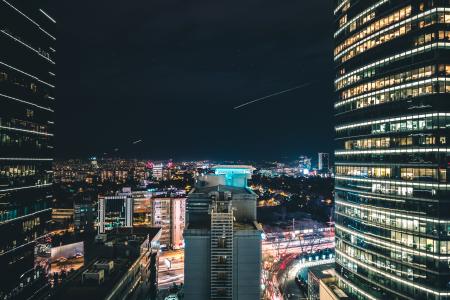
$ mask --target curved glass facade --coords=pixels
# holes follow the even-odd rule
[[[335,54],[336,78],[335,82],[336,96],[335,108],[336,126],[335,178],[336,268],[339,284],[353,299],[450,299],[450,166],[450,0],[366,0],[336,0],[335,5]]]
[[[46,235],[48,222],[51,217],[51,197],[54,113],[55,100],[55,21],[46,13],[47,1],[1,0],[0,6],[0,179],[0,269],[3,275],[0,286],[0,299],[16,298],[27,299],[37,287],[42,286],[43,270],[34,267],[34,248],[36,240]]]

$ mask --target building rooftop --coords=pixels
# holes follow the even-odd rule
[[[113,243],[114,245],[121,244],[126,241],[131,242],[129,241],[134,241],[140,243],[144,242],[148,235],[150,241],[154,239],[154,238],[159,239],[158,235],[162,229],[158,227],[136,226],[132,227],[119,227],[108,233],[107,237],[106,242]]]
[[[334,263],[329,263],[331,264],[326,264],[314,266],[309,268],[309,272],[313,274],[316,278],[321,279],[332,278],[335,276],[334,273]]]
[[[236,231],[241,230],[239,231],[252,230],[258,230],[262,232],[263,230],[261,224],[260,224],[255,221],[246,223],[242,222],[234,222],[234,230]]]
[[[103,243],[95,245],[94,249],[90,249],[95,254],[94,259],[86,263],[86,265],[72,274],[71,279],[67,280],[62,287],[58,288],[53,295],[55,299],[64,298],[65,300],[94,299],[104,299],[114,291],[118,284],[122,282],[124,277],[139,261],[142,256],[141,249],[147,249],[147,237],[152,254],[159,252],[159,240],[161,233],[161,228],[141,227],[136,227],[132,228],[119,228],[113,232],[109,233]],[[83,280],[83,274],[94,276],[98,274],[101,278],[104,274],[104,277],[100,282],[95,279]],[[112,262],[112,266],[111,270],[104,270],[104,273],[99,271],[102,266]]]
[[[320,284],[324,287],[326,291],[331,297],[330,299],[343,300],[349,299],[348,295],[337,285],[336,274],[334,269],[335,265],[332,263],[328,264],[314,266],[309,268],[309,274],[311,274],[315,277],[320,280]]]
[[[221,202],[220,206],[226,206],[226,211],[231,213],[230,209],[232,209],[234,230],[251,230],[255,229],[254,222],[256,219],[256,203],[257,195],[251,189],[247,187],[247,174],[241,174],[240,172],[248,171],[248,167],[236,166],[225,166],[228,168],[225,172],[232,170],[238,170],[237,174],[226,173],[231,176],[228,179],[226,174],[210,174],[197,177],[195,188],[189,194],[187,199],[186,214],[186,230],[205,229],[209,229],[211,225],[211,216],[214,212],[215,208]]]
[[[93,266],[89,267],[89,268],[79,272],[75,278],[66,284],[63,288],[63,296],[65,300],[96,299],[105,299],[107,295],[111,292],[113,288],[117,283],[133,264],[134,260],[124,258],[120,259],[113,259],[114,267],[110,273],[105,272],[105,278],[104,282],[100,284],[96,284],[92,282],[88,282],[82,283],[82,276],[83,272],[87,270],[92,271],[94,270]]]
[[[193,222],[195,223],[191,223],[184,229],[186,230],[184,234],[201,234],[199,233],[204,234],[208,232],[209,232],[210,227],[210,223],[206,222]],[[233,227],[234,231],[256,230],[258,230],[262,232],[262,226],[258,223],[255,221],[250,221],[246,222],[233,222]]]
[[[131,227],[121,227],[116,229],[108,234],[108,240],[113,239],[126,238],[133,235],[136,236],[146,237],[148,235],[150,239],[151,240],[156,237],[156,239],[159,232],[160,232],[160,228],[158,227],[138,226],[135,226]]]
[[[227,170],[240,171],[246,174],[249,173],[250,173],[256,169],[252,166],[248,165],[216,165],[211,168],[214,170],[225,171]]]
[[[218,185],[214,186],[208,186],[204,187],[198,186],[193,189],[190,194],[194,194],[199,193],[208,194],[211,192],[217,191],[222,192],[226,192],[224,191],[231,192],[233,196],[233,194],[239,194],[256,195],[251,189],[244,187],[239,187],[224,185]]]

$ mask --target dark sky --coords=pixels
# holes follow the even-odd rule
[[[77,1],[59,1],[56,13],[58,24],[57,125],[57,157],[79,157],[111,151],[118,146],[120,154],[159,159],[275,159],[332,150],[333,128],[332,105],[333,92],[332,33],[332,0],[305,0],[137,0],[131,1],[81,0]],[[311,86],[288,93],[236,110],[232,107],[300,84],[313,81]],[[131,141],[139,139],[145,141],[133,146]]]

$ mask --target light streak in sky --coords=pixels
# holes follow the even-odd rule
[[[236,110],[254,103],[259,102],[266,99],[280,95],[286,93],[302,88],[306,87],[312,84],[312,82],[308,82],[285,90],[268,95],[257,99],[252,100],[237,106],[232,109]]]

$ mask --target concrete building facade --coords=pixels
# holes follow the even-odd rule
[[[198,178],[195,188],[188,197],[186,215],[186,227],[184,231],[185,249],[185,299],[228,299],[232,300],[247,299],[260,299],[261,259],[261,239],[262,229],[256,221],[256,203],[257,195],[247,188],[242,179],[251,176],[248,170],[239,166],[242,172],[231,166],[221,166],[219,174],[204,176]],[[236,174],[238,178],[232,178]]]

